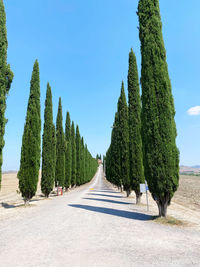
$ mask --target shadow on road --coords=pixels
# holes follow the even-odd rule
[[[82,199],[90,200],[99,201],[111,203],[118,204],[124,204],[129,205],[127,204],[131,204],[133,203],[119,201],[113,200],[104,199],[96,198],[84,198]]]
[[[121,210],[106,208],[100,207],[88,206],[90,205],[69,204],[68,206],[75,208],[77,208],[91,211],[101,213],[107,214],[120,217],[137,220],[144,221],[152,220],[153,218],[152,216],[140,213],[133,212]]]
[[[3,203],[0,203],[2,207],[6,208],[4,209],[17,208],[15,207],[17,206],[13,205],[7,203],[1,202]]]
[[[93,190],[93,192],[95,192],[99,193],[97,192],[102,193],[100,192],[105,193],[113,193],[118,194],[121,192],[117,192],[110,190]]]
[[[124,198],[121,196],[111,195],[101,194],[91,193],[87,193],[87,195],[91,195],[100,196],[108,197],[119,198]]]

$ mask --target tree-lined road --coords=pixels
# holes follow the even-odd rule
[[[182,266],[200,266],[200,233],[196,231],[181,228],[164,226],[150,221],[151,216],[139,213],[128,198],[112,189],[108,183],[104,180],[102,167],[99,167],[98,171],[92,182],[60,197],[45,202],[41,205],[31,208],[22,215],[0,222],[0,267],[37,266],[83,266],[87,267],[94,266]]]

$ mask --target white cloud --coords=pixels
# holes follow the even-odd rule
[[[188,115],[194,116],[197,115],[200,115],[200,106],[196,106],[191,108],[187,111]]]

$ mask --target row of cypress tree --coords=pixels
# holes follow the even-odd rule
[[[138,74],[136,59],[135,55],[132,49],[129,55],[128,87],[128,105],[127,103],[124,86],[124,82],[122,81],[121,93],[118,101],[117,110],[114,121],[111,139],[111,144],[106,155],[106,176],[108,180],[122,189],[122,185],[128,197],[133,189],[136,195],[136,202],[139,203],[141,195],[140,192],[140,183],[144,183],[144,175],[143,160],[142,149],[141,126],[141,109],[140,92]]]
[[[118,103],[118,109],[116,114],[112,132],[111,143],[106,155],[106,173],[107,177],[110,181],[118,186],[123,186],[129,196],[131,190],[135,191],[138,203],[140,197],[139,184],[144,182],[144,176],[146,179],[151,193],[158,206],[159,216],[166,216],[168,207],[174,194],[178,187],[179,177],[179,152],[176,145],[176,127],[174,118],[175,112],[171,86],[166,59],[166,53],[162,33],[162,27],[159,4],[159,0],[140,0],[138,6],[139,28],[139,35],[141,43],[141,55],[142,59],[141,78],[142,96],[140,101],[139,90],[139,86],[136,59],[132,50],[129,57],[128,92],[129,102],[127,106],[123,83],[120,97]]]
[[[79,186],[91,180],[95,173],[98,165],[96,160],[92,156],[84,143],[84,139],[80,135],[79,129],[78,125],[75,132],[74,122],[71,123],[69,111],[67,112],[65,126],[65,133],[63,129],[63,119],[61,98],[59,98],[59,102],[56,123],[56,128],[53,122],[53,117],[52,94],[50,86],[48,82],[47,87],[45,104],[42,151],[41,189],[43,193],[47,198],[55,186],[53,185],[60,186],[68,191],[69,187]],[[40,84],[39,65],[37,59],[34,64],[31,81],[30,93],[27,110],[26,119],[22,141],[20,168],[18,173],[19,183],[19,189],[26,204],[35,195],[37,190],[41,156],[41,127],[40,104]]]

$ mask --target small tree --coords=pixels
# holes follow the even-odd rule
[[[70,115],[68,111],[66,116],[65,133],[66,148],[65,159],[65,188],[68,189],[71,184],[72,168],[72,153],[71,136],[71,124]]]
[[[56,172],[55,170],[56,185],[62,186],[64,189],[65,177],[65,139],[63,129],[63,124],[62,109],[61,98],[59,98],[59,103],[57,116],[56,127]]]
[[[136,58],[134,54],[132,48],[129,56],[129,60],[128,83],[128,90],[129,108],[128,106],[129,114],[129,153],[130,175],[130,180],[132,185],[132,189],[135,191],[136,197],[136,204],[140,203],[141,194],[140,191],[140,183],[145,183],[144,174],[143,161],[142,148],[141,125],[141,105],[140,92],[138,75]]]
[[[4,0],[0,0],[0,189],[1,187],[1,181],[2,173],[1,169],[3,161],[3,157],[2,153],[4,145],[4,141],[5,125],[7,121],[5,117],[6,103],[6,99],[10,89],[13,78],[13,74],[10,68],[10,65],[7,64],[7,52],[8,44],[7,39],[6,20],[6,16],[3,1]]]
[[[43,140],[42,151],[42,170],[41,183],[41,187],[42,193],[46,196],[44,197],[48,197],[50,193],[53,189],[55,178],[55,128],[53,122],[52,98],[51,88],[48,82],[47,86],[46,97],[45,105],[44,120]]]
[[[71,133],[71,137],[72,153],[72,170],[71,185],[74,186],[76,185],[76,147],[75,132],[74,123],[72,120]]]
[[[18,173],[19,184],[19,188],[23,198],[24,198],[25,204],[30,202],[29,201],[35,194],[37,190],[38,177],[40,165],[40,135],[41,129],[40,106],[40,88],[39,69],[39,65],[36,59],[33,69],[31,83],[30,91],[30,95],[28,103],[26,118],[26,122],[24,128],[24,132],[22,140],[21,157],[20,165],[20,169]]]
[[[142,90],[142,130],[144,157],[144,165],[145,175],[151,193],[158,206],[159,212],[159,216],[166,216],[167,212],[167,208],[174,194],[178,187],[179,175],[179,153],[176,144],[176,127],[174,119],[175,113],[174,104],[166,59],[166,53],[162,33],[162,26],[159,5],[159,0],[140,0],[138,8],[140,38],[141,44],[142,66],[141,80]]]

